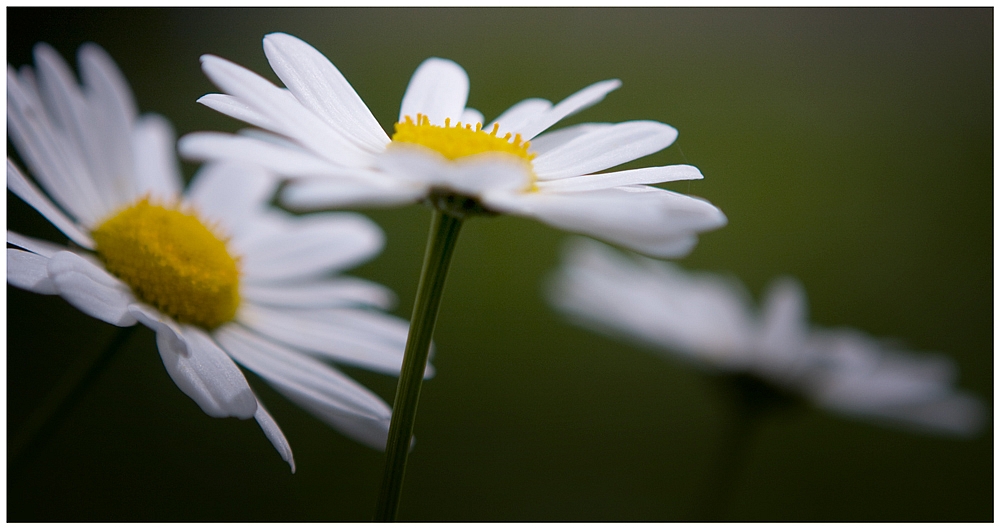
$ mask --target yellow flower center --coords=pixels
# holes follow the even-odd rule
[[[228,252],[225,241],[215,234],[192,212],[151,204],[148,198],[142,198],[136,203],[121,210],[106,220],[92,232],[98,255],[109,271],[128,284],[139,298],[179,321],[211,329],[233,319],[240,301],[238,260]]]
[[[415,121],[409,116],[405,117],[403,122],[397,122],[392,139],[393,143],[407,143],[420,145],[436,151],[449,160],[454,160],[464,157],[484,153],[505,153],[514,155],[529,164],[536,155],[529,152],[530,142],[522,141],[521,134],[513,135],[509,133],[502,137],[498,136],[499,125],[495,123],[490,133],[483,130],[481,122],[476,125],[457,123],[454,127],[450,125],[450,119],[446,118],[444,126],[432,125],[427,117],[418,113]]]

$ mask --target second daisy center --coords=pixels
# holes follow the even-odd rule
[[[498,136],[499,125],[495,124],[490,132],[483,130],[481,122],[475,125],[458,123],[451,127],[450,119],[446,119],[444,126],[432,125],[427,116],[418,113],[415,121],[409,116],[404,117],[404,121],[395,123],[395,132],[391,138],[394,143],[407,143],[420,145],[436,151],[449,160],[453,160],[477,154],[498,152],[514,155],[529,163],[535,157],[534,153],[529,152],[530,142],[523,141],[520,134],[514,135],[508,133],[504,136]]]
[[[128,284],[140,299],[179,321],[211,329],[233,319],[239,304],[239,279],[238,260],[228,252],[225,241],[210,230],[195,214],[150,203],[149,198],[144,198],[107,219],[92,232],[98,255],[109,271]]]

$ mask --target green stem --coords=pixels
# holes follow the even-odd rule
[[[395,397],[386,450],[386,462],[375,515],[375,521],[392,521],[396,518],[420,391],[426,367],[431,340],[450,262],[462,223],[461,217],[436,209],[433,214],[429,236],[408,335],[401,372]]]
[[[80,357],[63,376],[39,406],[32,411],[21,428],[10,440],[8,447],[8,462],[17,462],[24,454],[25,450],[31,447],[37,448],[50,435],[73,406],[86,391],[115,355],[125,344],[137,326],[133,325],[119,329],[110,343],[99,353]]]

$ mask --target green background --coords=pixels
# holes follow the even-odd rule
[[[314,45],[337,65],[388,130],[412,70],[429,55],[454,59],[472,79],[469,103],[490,118],[526,96],[558,100],[595,81],[619,77],[625,85],[601,103],[567,122],[657,119],[681,132],[676,144],[629,166],[687,163],[699,166],[706,179],[670,185],[671,189],[707,198],[728,214],[729,226],[705,235],[683,266],[736,274],[756,296],[775,275],[794,274],[808,289],[812,321],[823,326],[850,326],[903,341],[915,350],[947,352],[960,366],[959,386],[984,399],[992,416],[993,379],[992,334],[993,10],[987,9],[285,9],[84,10],[7,8],[8,64],[28,64],[34,42],[48,41],[75,64],[76,47],[88,40],[104,45],[128,76],[141,109],[167,115],[180,135],[199,130],[235,131],[243,125],[194,102],[215,89],[199,70],[198,55],[216,53],[275,80],[260,48],[263,34],[286,31]],[[569,235],[529,220],[502,217],[467,221],[455,254],[436,333],[436,377],[424,385],[399,518],[406,520],[683,520],[701,517],[698,506],[719,489],[708,477],[721,445],[725,407],[715,387],[696,371],[643,349],[572,327],[545,305],[540,291]],[[7,520],[365,520],[371,517],[382,470],[382,454],[348,440],[247,374],[293,446],[299,472],[293,476],[252,421],[209,419],[166,375],[149,329],[141,328],[42,445],[7,469]],[[769,418],[757,431],[721,517],[746,520],[991,520],[993,516],[993,424],[972,441],[911,434],[808,407]],[[8,440],[76,358],[105,347],[117,329],[82,315],[64,301],[7,288],[7,426]],[[365,211],[387,231],[388,245],[379,257],[351,273],[386,284],[400,296],[395,314],[409,317],[430,215],[423,206]],[[64,241],[40,216],[8,192],[7,226],[22,233]],[[344,369],[390,402],[396,385],[392,377]]]

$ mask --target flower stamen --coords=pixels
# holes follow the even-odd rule
[[[205,225],[194,212],[181,211],[178,207],[166,207],[150,203],[149,197],[144,198],[119,211],[100,224],[92,233],[98,255],[108,270],[130,286],[137,297],[178,321],[212,329],[232,319],[239,305],[239,275],[238,258],[232,256],[227,249],[226,242]]]
[[[494,124],[490,132],[484,131],[480,122],[475,125],[458,123],[452,127],[450,118],[445,119],[444,126],[432,125],[428,117],[418,113],[415,120],[409,116],[405,116],[403,121],[395,123],[395,132],[392,137],[392,142],[415,144],[434,150],[449,160],[455,160],[468,156],[485,153],[504,153],[513,155],[530,164],[537,154],[529,152],[530,142],[523,140],[520,134],[513,135],[509,132],[502,137],[498,136],[500,124]]]

